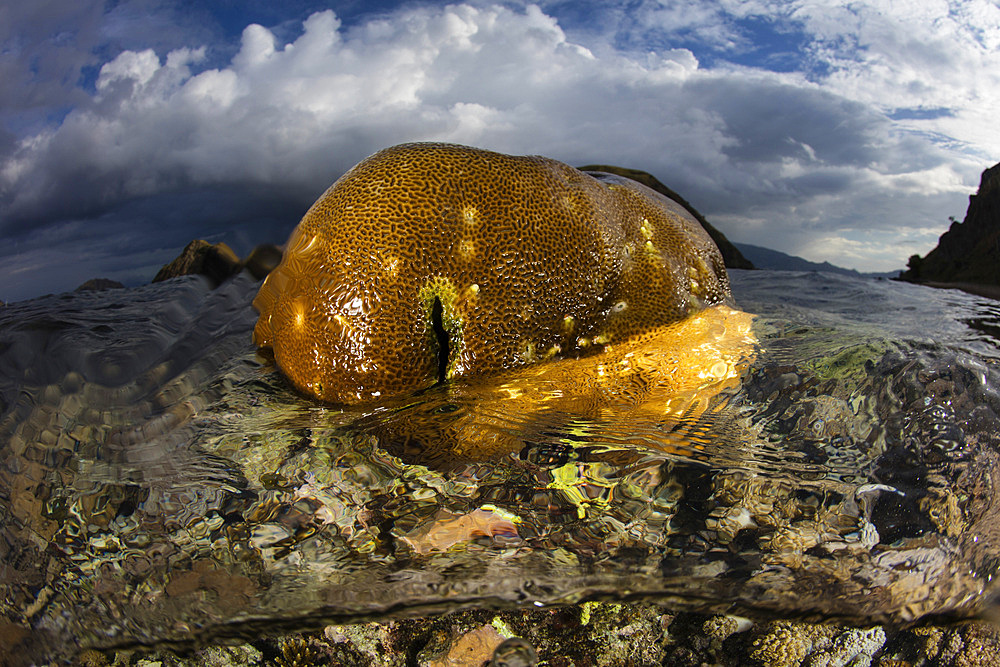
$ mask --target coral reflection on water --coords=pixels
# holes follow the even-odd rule
[[[960,294],[817,274],[733,273],[739,305],[759,315],[752,328],[763,349],[752,358],[748,324],[736,311],[712,311],[714,339],[733,344],[695,359],[709,377],[651,386],[639,363],[607,387],[580,370],[581,359],[526,369],[487,384],[443,386],[373,407],[343,411],[298,397],[251,348],[253,282],[241,277],[212,292],[195,278],[135,290],[54,297],[9,307],[0,313],[0,489],[3,609],[20,651],[36,659],[69,655],[81,647],[211,641],[272,628],[482,605],[569,602],[596,596],[651,597],[679,608],[907,620],[927,613],[974,611],[992,587],[1000,545],[992,516],[997,500],[997,340],[975,322],[996,317],[993,304]]]
[[[566,447],[575,442],[592,445],[609,440],[622,445],[641,438],[643,429],[652,427],[656,432],[640,445],[692,453],[700,446],[696,427],[702,415],[725,390],[735,388],[754,353],[756,341],[751,332],[752,315],[719,304],[685,319],[617,344],[606,346],[601,354],[534,364],[478,382],[452,382],[401,400],[386,401],[350,426],[349,431],[375,434],[381,446],[407,461],[446,471],[469,463],[494,462],[538,439]]]

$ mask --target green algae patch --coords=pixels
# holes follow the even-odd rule
[[[886,340],[873,340],[858,344],[854,344],[841,348],[833,353],[822,356],[801,365],[812,371],[822,380],[835,380],[855,386],[864,380],[869,374],[868,368],[875,364],[887,353],[896,348]]]

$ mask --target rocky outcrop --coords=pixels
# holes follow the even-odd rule
[[[258,280],[265,278],[280,263],[283,254],[281,249],[272,244],[263,244],[255,247],[243,262],[242,266],[252,274]]]
[[[938,246],[924,257],[914,255],[910,258],[907,270],[900,274],[899,278],[906,281],[922,283],[970,283],[980,285],[1000,285],[1000,163],[983,172],[978,192],[970,197],[970,203],[963,223],[954,221],[947,232],[940,237]]]
[[[189,243],[178,257],[162,267],[152,281],[154,283],[185,275],[204,275],[217,285],[237,272],[240,267],[240,259],[230,247],[224,243],[211,244],[204,240],[198,239]]]
[[[688,202],[676,192],[666,186],[648,172],[608,165],[589,165],[577,168],[583,171],[597,171],[609,173],[625,177],[640,183],[660,193],[684,207],[704,228],[719,248],[727,268],[750,269],[756,268],[720,231],[715,228]]]
[[[178,257],[162,267],[153,279],[154,283],[185,275],[204,275],[216,286],[241,270],[246,269],[258,280],[264,278],[281,260],[283,250],[272,244],[264,244],[256,246],[243,262],[226,243],[211,244],[206,241],[198,239],[189,243]]]
[[[124,285],[120,282],[104,278],[93,278],[78,286],[75,291],[102,291],[110,289],[117,289],[124,288]]]

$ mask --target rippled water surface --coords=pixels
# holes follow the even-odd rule
[[[756,345],[733,346],[724,373],[687,392],[645,387],[625,395],[602,396],[574,387],[575,366],[556,366],[544,376],[513,375],[478,385],[453,385],[347,412],[297,396],[251,344],[255,283],[243,275],[215,290],[192,277],[137,289],[55,296],[0,308],[0,639],[30,661],[67,657],[84,648],[160,643],[181,645],[245,636],[267,630],[487,605],[555,604],[602,597],[655,599],[678,609],[898,621],[939,613],[973,613],[992,595],[1000,554],[998,527],[1000,303],[960,293],[832,275],[758,271],[732,274],[737,305],[752,315]]]

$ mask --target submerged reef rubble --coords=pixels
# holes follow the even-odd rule
[[[986,667],[1000,664],[1000,627],[987,620],[923,624],[907,628],[877,625],[862,627],[840,624],[782,620],[756,621],[737,616],[670,612],[653,604],[589,602],[546,609],[501,611],[469,610],[436,616],[347,625],[332,625],[309,633],[267,636],[236,646],[212,646],[182,655],[165,650],[85,651],[73,663],[79,666],[135,665],[145,667],[199,667],[325,665],[352,667],[482,667],[550,665],[554,667],[685,666],[717,665],[724,667]]]

